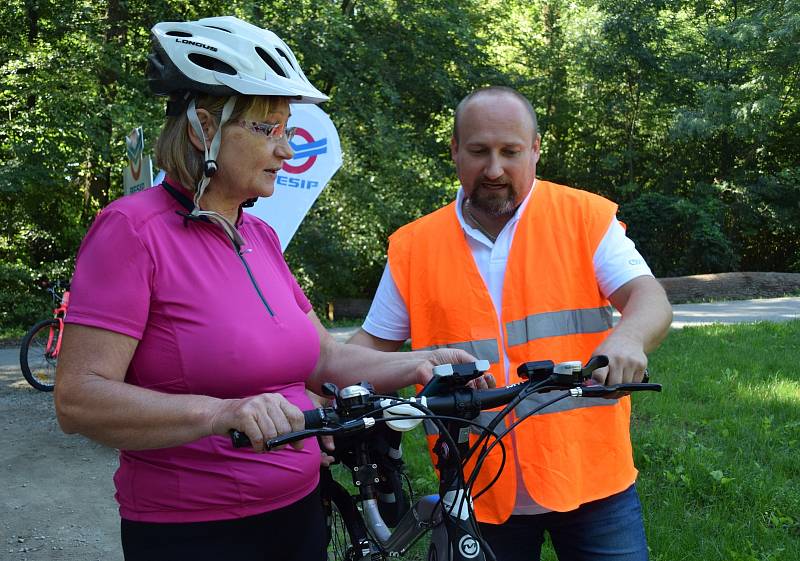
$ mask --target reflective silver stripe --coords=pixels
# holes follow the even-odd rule
[[[417,350],[431,350],[445,348],[452,348],[464,350],[478,359],[483,359],[487,360],[492,364],[499,362],[498,343],[496,339],[479,340],[462,342],[449,343],[438,345],[429,346]]]
[[[498,412],[494,411],[483,411],[473,421],[485,429],[497,416]],[[507,430],[506,419],[502,419],[493,430],[494,435],[499,435]],[[480,428],[470,424],[470,431],[474,434],[482,434],[484,431]]]
[[[508,345],[513,346],[522,344],[542,338],[585,333],[595,333],[604,331],[612,327],[612,318],[613,308],[609,306],[600,308],[592,308],[541,313],[528,316],[522,319],[506,323]]]
[[[581,408],[599,406],[608,406],[615,405],[619,399],[593,398],[579,398],[567,397],[543,409],[534,415],[561,412]],[[549,392],[541,394],[532,394],[515,407],[515,413],[517,418],[521,418],[536,408],[558,396],[560,392]],[[593,427],[587,427],[590,431]]]

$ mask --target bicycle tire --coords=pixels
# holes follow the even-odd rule
[[[334,479],[328,470],[323,469],[321,475],[321,491],[326,518],[328,545],[327,549],[328,561],[369,561],[375,559],[382,559],[382,556],[374,555],[370,548],[366,527],[360,513],[348,491],[338,482]]]
[[[22,340],[20,351],[20,366],[23,376],[30,385],[40,391],[48,392],[53,391],[55,384],[55,374],[57,362],[57,357],[48,356],[47,349],[47,343],[52,327],[54,339],[59,336],[60,323],[57,319],[51,318],[36,323],[28,332]]]

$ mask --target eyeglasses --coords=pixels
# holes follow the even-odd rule
[[[263,135],[272,140],[279,140],[285,137],[288,143],[292,140],[298,127],[287,127],[282,123],[277,123],[273,124],[260,122],[244,121],[239,121],[238,124],[254,133]]]

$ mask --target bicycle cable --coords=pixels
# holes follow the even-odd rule
[[[471,501],[464,498],[471,495],[472,484],[465,481],[463,469],[453,470],[453,478],[449,481],[441,481],[442,487],[455,492],[452,504],[445,508],[444,499],[440,492],[437,504],[447,516],[441,521],[448,526],[447,536],[452,549],[455,545],[452,538],[454,521],[453,512],[457,509],[460,518],[461,509],[466,507],[467,519],[476,521],[473,503],[474,497]],[[442,425],[442,420],[452,420],[467,425],[477,427],[486,435],[486,428],[479,423],[459,417],[444,416],[435,414],[426,407],[414,402],[405,402],[424,412],[428,412],[429,416],[403,416],[404,419],[420,418],[435,421],[440,435],[447,435],[446,440],[448,445],[455,455],[454,459],[455,465],[463,466],[468,459],[469,455],[462,459],[455,442],[449,432]],[[490,558],[496,561],[496,557],[491,548],[481,534],[479,526],[475,523],[471,529],[475,532],[474,538],[479,541],[484,550],[488,553]],[[499,444],[502,452],[502,459],[501,466],[505,464],[506,453],[505,446],[498,438],[493,444]],[[390,408],[394,405],[381,407],[378,411],[382,411]]]
[[[482,451],[470,476],[470,483],[473,485],[481,468],[488,455],[494,447],[518,425],[522,422],[543,409],[552,405],[570,396],[569,392],[564,392],[563,394],[534,408],[523,416],[519,418],[508,427],[505,432],[498,436],[497,440],[487,447],[485,451]],[[501,472],[499,469],[495,476],[490,483],[473,497],[476,499],[486,492],[500,478]]]

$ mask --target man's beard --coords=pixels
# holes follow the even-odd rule
[[[491,190],[482,186],[482,183],[486,182],[485,178],[480,177],[476,180],[469,198],[470,205],[475,208],[491,216],[498,217],[508,216],[513,214],[517,207],[514,188],[510,181],[505,181],[506,187],[501,190]]]

